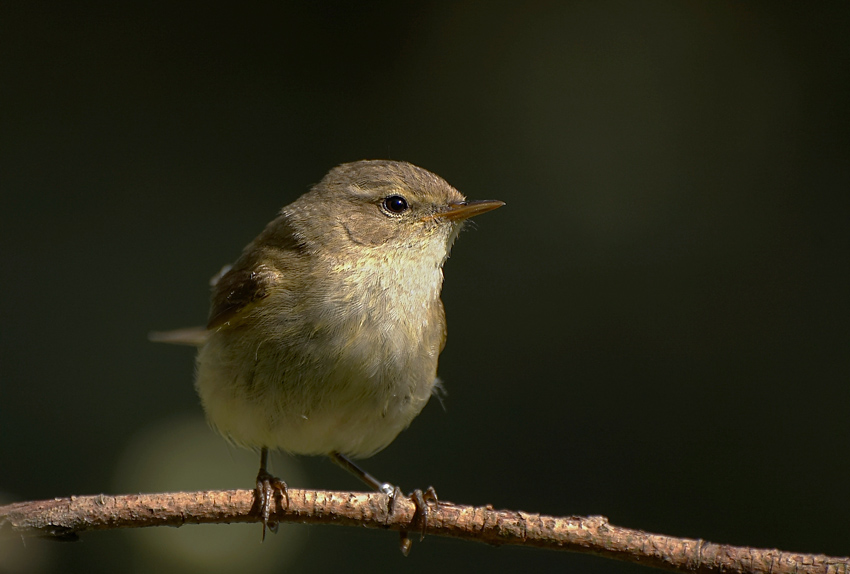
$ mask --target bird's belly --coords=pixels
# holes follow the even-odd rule
[[[327,353],[327,340],[315,348],[306,340],[297,349],[271,340],[235,343],[230,333],[217,333],[198,353],[196,386],[209,421],[220,433],[235,443],[245,447],[281,449],[294,454],[321,455],[337,452],[355,457],[368,456],[384,448],[405,428],[427,403],[436,379],[436,353],[402,355],[385,346],[376,352],[374,342],[360,341],[355,337],[335,346],[339,351],[332,355]]]

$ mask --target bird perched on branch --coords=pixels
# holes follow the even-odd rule
[[[268,450],[280,449],[293,454],[326,455],[376,489],[398,497],[398,489],[367,474],[350,459],[370,456],[386,447],[420,413],[438,384],[437,363],[446,339],[446,320],[440,296],[443,280],[443,265],[465,219],[505,205],[495,200],[469,201],[439,176],[408,163],[392,161],[360,161],[334,167],[316,186],[286,207],[243,251],[240,258],[214,280],[211,310],[207,327],[151,334],[156,341],[198,344],[196,387],[210,425],[235,444],[261,451],[257,490],[266,525],[275,491],[285,495],[287,485],[267,472]],[[427,513],[421,493],[417,495],[419,511]]]

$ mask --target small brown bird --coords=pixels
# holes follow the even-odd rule
[[[396,496],[397,489],[359,469],[350,459],[370,456],[386,447],[420,413],[437,385],[437,363],[446,339],[445,312],[440,298],[444,263],[465,219],[505,205],[500,200],[469,201],[440,177],[408,163],[377,160],[343,164],[331,170],[316,186],[286,207],[243,252],[240,258],[214,281],[211,311],[206,329],[153,334],[153,340],[198,344],[196,388],[211,426],[235,444],[260,451],[262,461],[256,484],[266,524],[275,489],[285,494],[285,483],[267,473],[267,456],[270,448],[303,455],[327,455],[374,488]]]

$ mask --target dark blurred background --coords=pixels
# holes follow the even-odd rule
[[[446,267],[444,295],[451,334],[439,368],[448,390],[445,412],[436,401],[390,447],[365,463],[370,471],[407,489],[434,485],[445,500],[560,515],[604,514],[615,524],[732,544],[847,556],[850,361],[848,80],[850,12],[842,1],[791,8],[772,2],[623,2],[409,3],[279,2],[242,5],[17,2],[0,7],[0,232],[3,253],[0,354],[0,499],[10,501],[99,493],[251,487],[258,461],[207,430],[192,386],[193,350],[147,343],[147,331],[200,324],[207,315],[209,278],[235,257],[275,214],[338,163],[366,158],[404,159],[436,172],[471,198],[497,198],[508,203],[462,234]],[[88,533],[76,544],[6,541],[0,549],[0,572],[98,572],[363,571],[445,572],[583,569],[598,572],[643,572],[642,568],[591,557],[427,538],[404,560],[391,533],[346,528],[290,526],[260,545],[258,525]],[[325,460],[276,456],[272,468],[293,486],[360,490],[361,486]]]

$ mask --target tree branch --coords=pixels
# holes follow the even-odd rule
[[[476,541],[494,545],[517,545],[585,553],[681,572],[708,573],[757,573],[772,574],[799,573],[850,574],[850,558],[813,555],[722,545],[700,540],[671,537],[610,525],[605,517],[555,517],[483,507],[462,506],[442,501],[429,505],[427,533]],[[253,490],[230,490],[113,496],[101,495],[16,503],[0,507],[0,535],[6,537],[14,535],[71,538],[83,531],[209,523],[260,522]],[[278,498],[273,516],[276,521],[359,526],[403,532],[420,530],[421,526],[414,504],[408,499],[396,500],[390,512],[386,494],[358,493],[289,489],[289,504]]]

